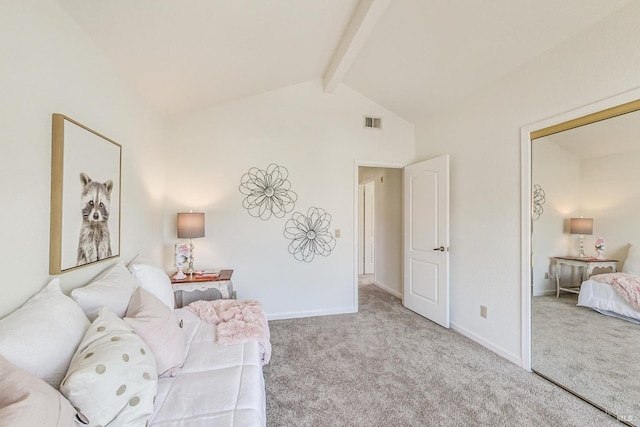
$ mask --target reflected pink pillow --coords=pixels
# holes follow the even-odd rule
[[[134,293],[131,299],[124,319],[146,343],[153,353],[156,361],[158,376],[173,376],[177,374],[185,359],[185,334],[172,310],[153,294],[139,287]]]

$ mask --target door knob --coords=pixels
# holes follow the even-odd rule
[[[441,246],[437,248],[432,249],[435,251],[439,251],[443,252],[445,251],[445,247],[443,246]]]

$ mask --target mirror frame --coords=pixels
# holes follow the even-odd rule
[[[521,367],[530,372],[532,371],[531,348],[531,296],[533,255],[532,248],[532,194],[531,190],[532,180],[532,141],[536,139],[631,112],[640,110],[640,88],[610,98],[525,126],[521,128],[521,293]]]

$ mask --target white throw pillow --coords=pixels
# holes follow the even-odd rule
[[[76,303],[60,291],[59,279],[53,279],[44,289],[27,301],[19,308],[0,321],[0,355],[4,356],[10,363],[42,379],[57,389],[65,374],[72,358],[90,323],[85,315]]]
[[[157,377],[155,360],[149,348],[144,342],[126,323],[107,308],[103,308],[89,328],[76,353],[73,358],[67,374],[60,387],[61,393],[90,420],[91,424],[105,426],[113,421],[113,426],[143,426],[153,413],[153,403],[157,390]]]
[[[93,321],[101,308],[106,307],[120,317],[124,316],[131,297],[138,285],[137,281],[133,278],[123,263],[119,262],[106,270],[96,277],[87,285],[83,287],[74,289],[71,293],[71,295],[84,311],[89,320]]]
[[[132,275],[138,282],[141,287],[153,294],[171,309],[175,309],[175,298],[171,282],[169,277],[165,271],[151,261],[139,255],[129,263],[128,267]]]
[[[0,356],[0,426],[40,426],[63,427],[76,427],[76,411],[65,397],[55,389],[39,378],[11,364],[4,358]]]
[[[623,265],[622,272],[628,274],[634,275],[636,276],[640,276],[640,248],[634,245],[630,245],[628,256]]]
[[[179,325],[178,320],[171,309],[151,293],[139,287],[132,297],[124,319],[148,345],[154,355],[159,376],[173,376],[178,373],[184,362],[186,354],[185,343],[186,339],[184,331]]]

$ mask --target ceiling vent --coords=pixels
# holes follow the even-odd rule
[[[373,129],[382,129],[382,117],[364,116],[364,128]]]

